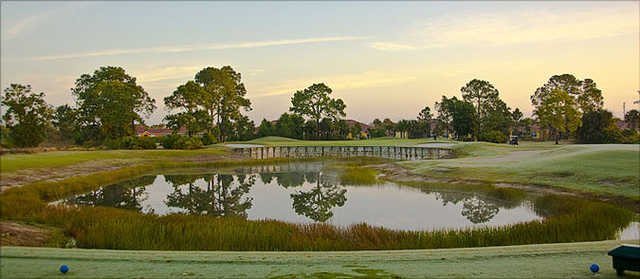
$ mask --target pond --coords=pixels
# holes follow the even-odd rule
[[[456,229],[474,227],[504,225],[544,219],[552,206],[535,201],[543,195],[513,189],[471,185],[458,185],[454,186],[431,184],[416,186],[404,186],[389,182],[361,185],[343,182],[340,169],[331,162],[308,162],[247,167],[224,171],[181,174],[168,173],[159,175],[141,177],[103,187],[91,192],[67,198],[63,203],[80,205],[116,207],[161,215],[177,213],[218,216],[235,216],[252,220],[273,219],[293,223],[305,223],[322,222],[340,226],[362,223],[393,229],[406,230]],[[638,238],[638,224],[634,222],[622,235],[631,238]]]

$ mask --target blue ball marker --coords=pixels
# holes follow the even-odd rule
[[[593,273],[597,273],[599,270],[599,265],[594,263],[594,265],[593,263],[590,267],[590,271]]]
[[[65,274],[69,271],[69,267],[68,266],[63,264],[63,266],[62,264],[59,268],[59,271],[64,274]]]

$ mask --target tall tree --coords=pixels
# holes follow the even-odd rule
[[[515,108],[513,112],[511,113],[511,117],[513,122],[513,126],[516,135],[521,136],[521,135],[523,131],[523,127],[522,123],[523,117],[523,113],[518,109],[520,108]]]
[[[443,125],[442,129],[445,131],[453,131],[455,134],[457,139],[464,139],[473,132],[473,121],[475,118],[475,109],[472,103],[457,99],[456,97],[448,98],[446,96],[442,96],[442,101],[435,103],[439,114],[438,116],[439,122]]]
[[[182,127],[185,127],[189,136],[206,129],[211,121],[207,112],[199,109],[206,92],[199,84],[194,81],[188,81],[188,82],[180,86],[169,96],[164,98],[164,102],[167,108],[172,109],[181,109],[181,112],[174,114],[167,115],[165,119],[168,123],[169,128],[170,126],[175,132]]]
[[[575,101],[569,94],[569,93],[560,89],[555,89],[547,94],[538,105],[534,108],[534,114],[538,119],[541,126],[549,129],[554,136],[555,143],[558,144],[560,133],[571,132],[575,131],[580,125],[580,115],[575,106]]]
[[[45,93],[32,93],[30,85],[12,84],[4,90],[4,95],[1,104],[6,107],[5,112],[2,117],[9,131],[8,135],[12,143],[19,147],[33,147],[43,142],[46,136],[46,129],[51,120],[53,112],[51,107],[44,101]]]
[[[531,101],[534,106],[540,105],[544,100],[553,90],[558,89],[566,92],[573,98],[576,109],[583,113],[586,112],[600,110],[603,106],[603,98],[601,90],[597,88],[596,83],[590,79],[580,80],[571,74],[552,75],[545,84],[537,89],[531,97]]]
[[[101,141],[105,139],[133,135],[135,122],[142,123],[142,114],[149,115],[155,108],[155,102],[142,87],[136,83],[136,78],[129,76],[122,67],[107,66],[98,68],[93,74],[84,74],[76,80],[75,87],[71,89],[76,101],[81,128],[85,131],[85,138]]]
[[[324,118],[329,118],[335,121],[342,117],[346,116],[344,110],[346,106],[342,100],[331,98],[332,89],[327,86],[323,83],[314,84],[305,89],[295,92],[291,100],[292,104],[290,111],[304,117],[305,116],[315,121],[316,127],[316,138],[320,138],[320,121]]]
[[[195,75],[195,80],[204,90],[204,95],[201,100],[202,107],[208,111],[212,122],[210,132],[217,133],[219,142],[224,142],[233,129],[233,122],[240,120],[242,118],[241,109],[247,111],[251,110],[251,103],[249,99],[245,98],[247,92],[245,87],[241,80],[241,74],[236,72],[229,66],[224,66],[220,68],[208,67],[203,69]]]
[[[460,89],[464,101],[472,103],[475,107],[476,112],[474,115],[474,138],[477,142],[480,134],[484,131],[482,121],[490,107],[491,103],[499,101],[499,92],[490,82],[483,80],[473,79]]]
[[[582,124],[577,131],[577,141],[581,143],[590,143],[594,144],[607,143],[615,143],[619,141],[622,136],[620,129],[616,126],[615,121],[611,112],[604,110],[600,110],[596,111],[590,111],[582,115]]]

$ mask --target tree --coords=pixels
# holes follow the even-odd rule
[[[603,107],[603,98],[601,90],[597,88],[596,83],[592,80],[587,78],[583,81],[570,74],[553,75],[545,84],[537,89],[531,97],[531,101],[534,106],[540,105],[548,95],[550,95],[553,90],[558,89],[566,92],[573,98],[577,110],[582,113],[599,110]]]
[[[498,98],[494,98],[488,102],[485,109],[485,114],[481,120],[483,124],[483,131],[480,135],[480,139],[484,141],[499,142],[506,141],[507,135],[508,135],[513,124],[513,116],[508,105]]]
[[[624,117],[624,121],[630,126],[629,128],[633,129],[637,129],[639,128],[640,120],[640,111],[634,109],[627,112]]]
[[[583,123],[577,131],[577,141],[581,143],[588,143],[592,144],[599,143],[614,143],[618,142],[622,136],[620,129],[616,126],[615,121],[611,112],[604,110],[599,110],[597,111],[591,111],[583,114],[581,122]]]
[[[169,96],[164,98],[165,105],[170,109],[181,109],[184,111],[174,114],[166,115],[165,119],[170,127],[175,131],[179,130],[182,126],[186,128],[189,137],[206,129],[211,121],[207,112],[199,109],[203,102],[202,100],[206,94],[204,90],[199,84],[194,81],[188,81],[188,82],[180,86]]]
[[[332,89],[327,86],[323,83],[314,84],[303,90],[298,90],[291,99],[292,105],[290,111],[315,121],[316,133],[316,138],[320,138],[320,121],[324,118],[329,118],[335,121],[342,117],[346,116],[344,110],[346,106],[342,100],[331,98]]]
[[[79,139],[77,134],[78,130],[78,120],[77,111],[68,105],[67,104],[56,107],[53,119],[53,124],[58,130],[63,140],[68,141],[74,140],[76,141]]]
[[[429,136],[431,132],[431,122],[433,115],[432,115],[430,107],[426,106],[420,111],[420,112],[418,116],[418,125],[420,129],[420,133],[421,133],[425,136]]]
[[[484,131],[483,119],[492,103],[495,102],[500,101],[498,96],[499,92],[492,84],[487,81],[475,79],[473,79],[460,89],[464,101],[472,103],[475,107],[474,122],[474,138],[477,142],[480,134]]]
[[[560,133],[575,131],[580,125],[580,115],[575,106],[575,101],[569,94],[569,93],[560,89],[555,89],[548,94],[547,94],[541,102],[534,110],[534,114],[538,119],[541,126],[550,130],[554,136],[556,144],[558,144]]]
[[[275,135],[274,127],[273,126],[271,122],[266,120],[267,119],[263,119],[258,127],[257,136],[260,137],[270,136]]]
[[[100,68],[91,75],[84,74],[76,80],[75,87],[71,89],[76,101],[80,126],[83,131],[84,140],[95,140],[100,141],[133,135],[135,122],[142,123],[142,114],[149,115],[155,108],[155,102],[141,86],[137,85],[135,78],[128,75],[123,68],[109,66]]]
[[[235,134],[231,138],[234,140],[242,140],[240,141],[249,140],[255,138],[255,123],[246,116],[243,115],[233,123],[233,130]]]
[[[473,132],[473,125],[475,110],[473,104],[456,98],[457,97],[447,98],[443,95],[441,102],[437,102],[436,105],[439,114],[438,118],[444,131],[450,131],[451,128],[455,134],[457,139],[464,139],[465,137]]]
[[[198,110],[194,111],[187,111],[168,115],[163,119],[167,122],[167,126],[175,132],[181,129],[179,128],[185,127],[187,131],[188,136],[191,137],[196,133],[204,131],[207,127],[209,123],[208,116],[207,112],[202,110]]]
[[[420,112],[418,116],[418,120],[425,121],[429,121],[431,120],[433,116],[431,112],[431,110],[429,106],[425,106]]]
[[[275,130],[277,135],[284,137],[299,139],[303,139],[304,129],[304,119],[302,116],[295,114],[283,113],[278,120],[275,126]]]
[[[251,110],[251,101],[245,97],[247,93],[245,86],[241,81],[241,74],[236,72],[229,66],[225,66],[220,68],[208,67],[203,69],[195,75],[195,82],[203,88],[203,95],[200,101],[201,106],[208,112],[212,123],[210,127],[209,132],[217,134],[219,142],[223,142],[227,139],[228,135],[233,133],[233,122],[240,120],[242,116],[240,109],[247,111]]]
[[[19,147],[33,147],[43,142],[46,137],[45,131],[50,122],[53,113],[51,108],[44,100],[45,93],[31,93],[31,85],[12,84],[4,90],[4,94],[1,104],[7,108],[2,118],[9,131],[8,136],[12,143]]]
[[[513,112],[512,111],[511,116],[513,123],[514,130],[515,130],[517,135],[520,135],[522,132],[522,127],[523,113],[518,109],[520,108],[515,108]]]

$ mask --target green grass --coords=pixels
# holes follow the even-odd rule
[[[456,159],[423,161],[401,162],[400,164],[416,173],[438,178],[485,181],[493,183],[498,182],[541,185],[564,188],[569,190],[616,196],[622,196],[636,200],[640,199],[639,187],[640,153],[640,147],[636,145],[556,145],[545,143],[532,143],[517,147],[484,143],[472,143],[457,146],[455,151],[462,156]]]
[[[611,258],[605,253],[621,243],[618,241],[593,242],[474,248],[400,251],[315,252],[204,252],[182,251],[136,251],[3,247],[0,256],[0,278],[86,278],[90,277],[113,278],[177,278],[181,277],[204,278],[380,278],[528,278],[535,276],[547,278],[595,278],[588,269],[592,263],[600,264],[600,271],[596,278],[617,278],[611,264]],[[70,272],[63,276],[57,270],[62,263],[70,266]]]
[[[4,173],[8,173],[27,169],[63,167],[86,162],[118,159],[127,160],[164,160],[174,158],[181,158],[193,156],[210,155],[220,155],[226,153],[226,148],[219,146],[212,148],[193,150],[111,150],[89,151],[64,151],[44,152],[29,154],[9,154],[0,156],[0,171]]]
[[[270,136],[242,142],[235,142],[235,143],[258,144],[272,146],[407,146],[419,144],[440,142],[453,143],[452,141],[444,140],[433,141],[432,139],[401,139],[389,137],[369,139],[365,140],[302,140],[280,137]]]

